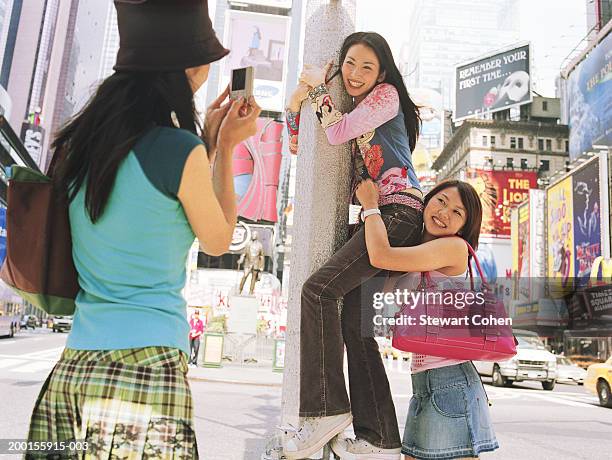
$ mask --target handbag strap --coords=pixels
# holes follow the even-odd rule
[[[66,149],[62,147],[55,149],[48,168],[46,174],[49,178],[53,178],[55,174],[56,169],[58,166],[59,161],[64,159]]]
[[[470,244],[466,241],[464,240],[468,248],[468,250],[474,261],[478,272],[482,281],[482,286],[487,289],[490,289],[489,284],[484,274],[482,269],[478,258],[474,250]],[[468,263],[468,265],[470,270],[470,274],[472,277],[472,273],[471,264]]]
[[[485,277],[479,261],[477,256],[474,250],[470,244],[465,240],[464,241],[467,246],[469,254],[473,259],[475,261],[476,267],[482,281],[482,286],[489,291],[490,287]],[[421,282],[420,286],[427,286],[427,283],[433,284],[431,277],[430,272],[421,272]],[[469,272],[471,290],[474,291],[474,277],[472,268],[471,264],[468,258],[468,274]]]

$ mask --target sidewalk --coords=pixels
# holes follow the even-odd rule
[[[271,366],[261,366],[245,364],[244,365],[228,363],[224,363],[221,368],[190,367],[188,373],[188,379],[196,381],[207,381],[211,382],[261,386],[276,387],[282,387],[283,373],[273,371]]]

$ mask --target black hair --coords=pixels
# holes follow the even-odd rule
[[[372,49],[376,55],[380,64],[380,74],[384,72],[385,76],[382,82],[390,84],[394,86],[398,92],[401,106],[404,116],[404,121],[409,139],[409,147],[413,152],[420,132],[420,118],[417,105],[410,98],[401,74],[395,63],[390,47],[386,40],[380,34],[373,32],[356,32],[346,37],[340,50],[339,63],[339,69],[332,75],[331,79],[341,73],[341,67],[350,48],[355,45],[362,44]]]
[[[85,183],[85,205],[93,224],[101,217],[112,191],[119,167],[139,138],[154,126],[174,127],[170,112],[174,112],[181,128],[186,129],[197,135],[201,128],[194,106],[192,90],[185,71],[169,72],[129,72],[124,71],[115,73],[103,81],[85,107],[60,129],[51,145],[55,155],[60,154],[62,158],[54,172],[54,183],[71,202]]]
[[[477,192],[472,185],[464,181],[456,180],[448,180],[440,183],[430,190],[424,198],[424,206],[426,207],[430,200],[438,193],[448,188],[455,187],[457,188],[462,202],[466,210],[466,222],[460,230],[458,235],[470,244],[475,251],[477,251],[482,221],[482,216],[483,212],[480,198]]]

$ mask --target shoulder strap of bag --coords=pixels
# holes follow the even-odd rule
[[[482,281],[482,285],[487,289],[489,289],[488,283],[485,277],[478,259],[474,250],[468,242],[464,240],[465,244],[467,245],[468,251],[474,260],[479,274]],[[431,282],[431,277],[429,272],[421,272],[421,282],[424,286],[427,282]],[[468,258],[468,269],[470,280],[471,290],[474,290],[474,280],[473,271],[470,263]]]
[[[46,175],[52,179],[54,175],[60,161],[61,160],[63,160],[66,149],[62,147],[63,148],[57,148],[54,152],[51,161],[47,170]]]
[[[465,242],[468,248],[468,250],[474,261],[478,272],[482,281],[482,284],[484,288],[489,289],[489,284],[484,274],[479,261],[476,254],[474,250],[471,246],[466,240]],[[472,273],[471,264],[469,264],[470,274],[472,277]]]

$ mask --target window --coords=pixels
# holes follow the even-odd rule
[[[546,139],[546,150],[548,151],[552,151],[552,140],[550,139]]]
[[[540,160],[540,168],[539,168],[541,172],[548,171],[550,170],[550,160]]]
[[[528,160],[524,158],[522,158],[521,161],[521,169],[525,170],[526,169],[528,168]]]
[[[496,138],[495,136],[491,136],[490,142],[492,147],[496,145]]]
[[[564,150],[565,152],[569,152],[569,141],[567,140],[565,140],[565,146]]]
[[[524,139],[521,137],[519,137],[518,140],[518,147],[519,149],[523,149],[524,147]]]
[[[544,150],[544,140],[542,139],[538,139],[538,150]]]
[[[487,136],[482,136],[482,144],[485,148],[487,146],[487,142],[488,140]]]
[[[510,137],[510,148],[512,149],[516,149],[517,147],[516,137]]]
[[[514,159],[512,158],[507,158],[506,161],[506,167],[511,168],[515,167],[514,166]]]
[[[542,110],[544,111],[548,111],[548,101],[542,101]]]

